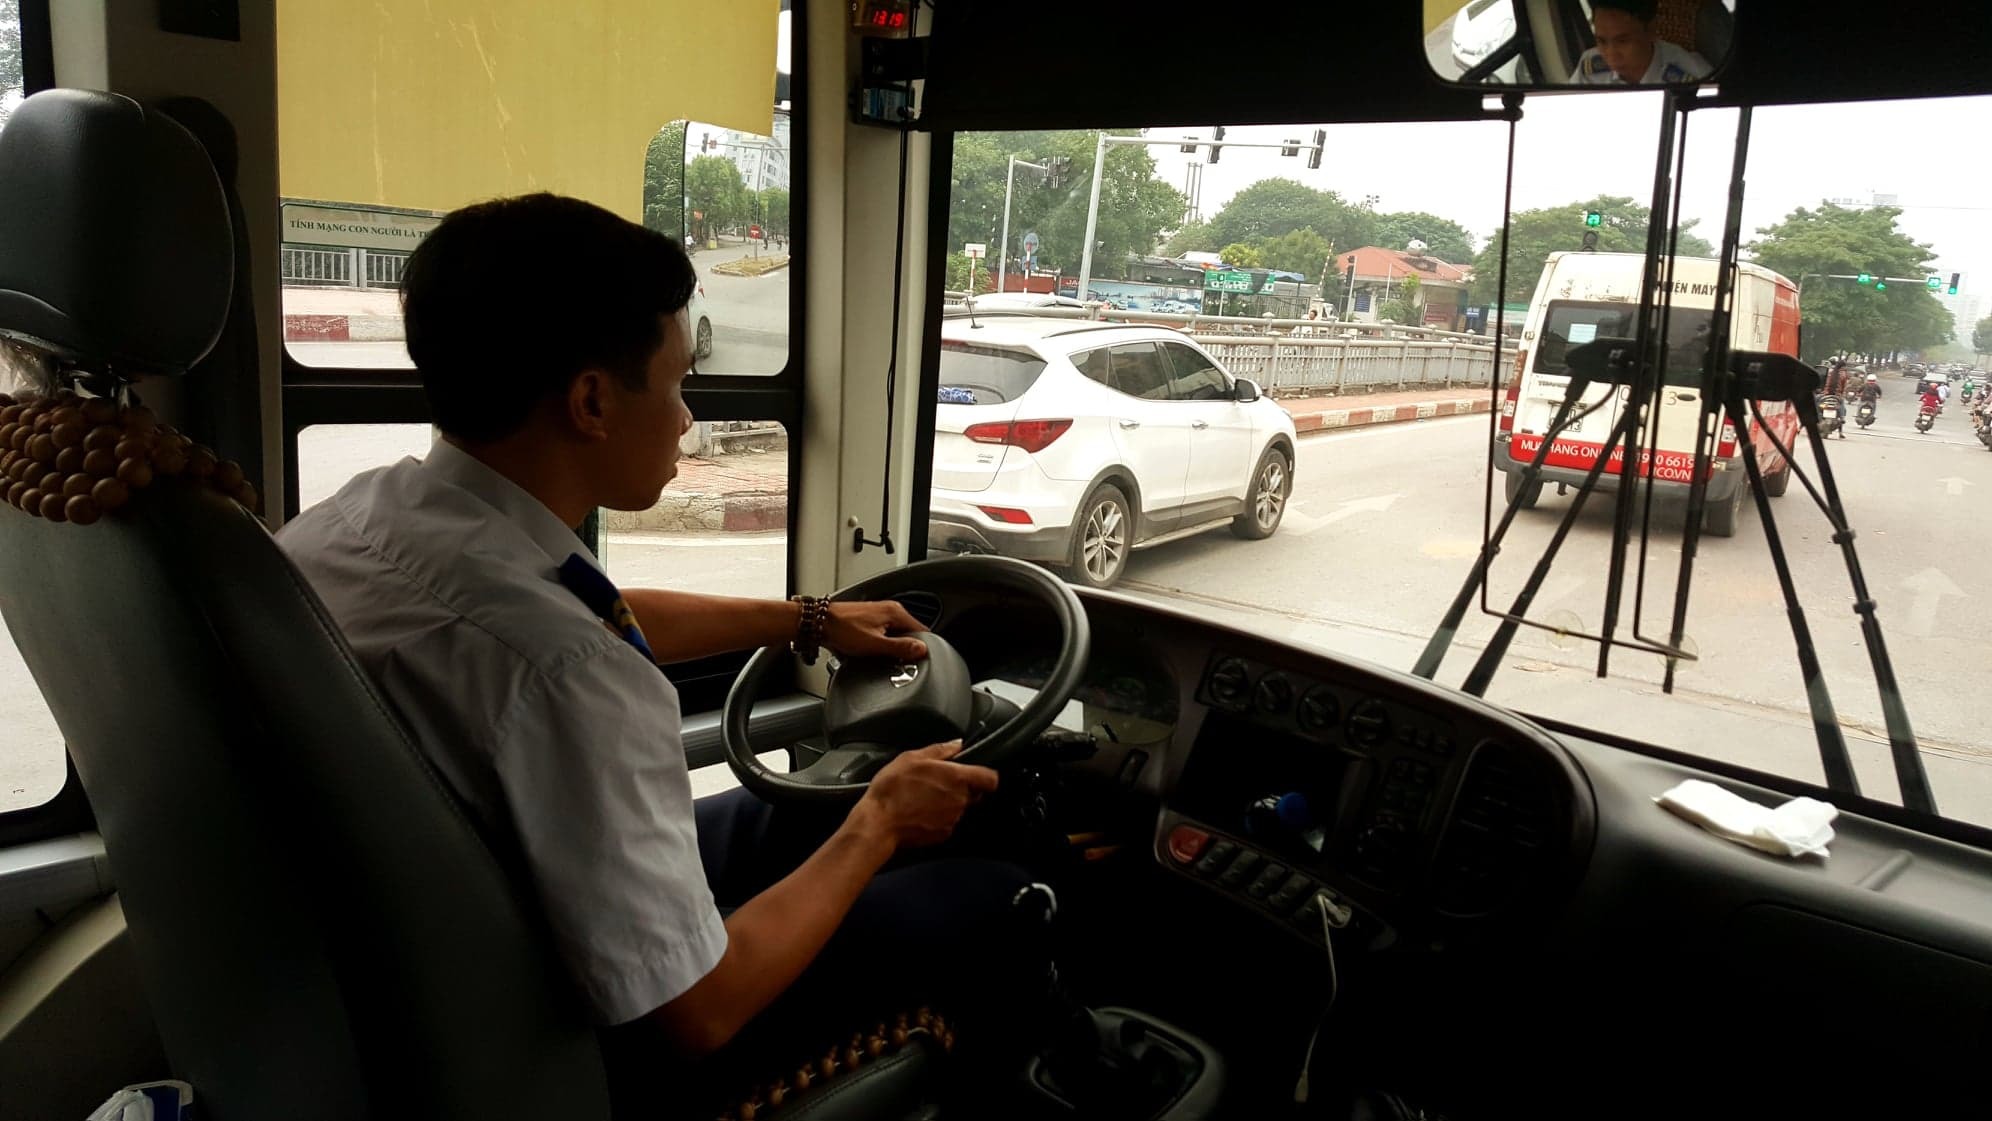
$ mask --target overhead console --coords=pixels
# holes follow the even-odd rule
[[[1210,656],[1195,696],[1206,712],[1181,777],[1167,797],[1156,840],[1158,858],[1182,874],[1262,911],[1306,937],[1318,938],[1324,917],[1335,926],[1363,914],[1399,931],[1439,935],[1551,907],[1574,882],[1590,844],[1594,818],[1589,789],[1561,747],[1540,730],[1478,701],[1423,682],[1331,661],[1282,652],[1296,664],[1273,664],[1272,657],[1217,651]]]

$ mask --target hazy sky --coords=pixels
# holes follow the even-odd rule
[[[1992,162],[1983,139],[1992,120],[1992,97],[1759,109],[1754,116],[1743,219],[1744,241],[1799,206],[1815,206],[1825,197],[1867,198],[1876,192],[1898,195],[1905,210],[1898,224],[1915,239],[1934,244],[1941,272],[1966,272],[1965,291],[1992,292]],[[1507,125],[1501,122],[1453,124],[1328,126],[1327,155],[1318,171],[1272,150],[1227,150],[1219,164],[1204,170],[1201,209],[1208,218],[1234,193],[1260,179],[1284,176],[1358,200],[1375,193],[1379,210],[1424,210],[1462,223],[1482,242],[1500,225]],[[1645,203],[1651,194],[1661,94],[1531,95],[1519,126],[1513,205],[1517,210],[1564,204],[1602,194],[1628,196]],[[1718,239],[1724,213],[1737,112],[1707,110],[1691,115],[1683,211],[1713,243]],[[1226,140],[1261,141],[1311,135],[1314,126],[1231,127]],[[1188,155],[1157,147],[1158,176],[1181,189]],[[1156,128],[1150,136],[1210,135],[1208,129]]]

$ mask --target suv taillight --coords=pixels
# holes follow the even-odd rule
[[[962,434],[972,442],[1015,446],[1031,453],[1042,451],[1068,430],[1073,424],[1072,419],[1047,419],[978,424],[967,427]]]

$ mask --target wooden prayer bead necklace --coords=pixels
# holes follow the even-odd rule
[[[890,1030],[881,1022],[870,1032],[855,1033],[844,1047],[832,1046],[820,1058],[802,1063],[792,1076],[753,1088],[735,1109],[719,1114],[718,1121],[778,1121],[780,1107],[790,1098],[879,1060],[905,1047],[916,1034],[928,1034],[938,1040],[944,1051],[952,1052],[955,1037],[944,1018],[923,1007],[911,1016],[899,1014]]]
[[[105,397],[84,397],[66,389],[49,396],[0,394],[0,488],[7,503],[33,516],[85,526],[118,509],[158,477],[183,475],[201,482],[254,512],[260,510],[260,497],[236,462],[222,460],[210,449],[157,422],[150,408],[123,406]]]

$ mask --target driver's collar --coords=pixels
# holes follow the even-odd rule
[[[541,548],[555,566],[578,553],[599,571],[602,565],[574,528],[566,526],[551,510],[517,483],[462,449],[438,436],[421,466],[441,479],[473,495],[511,522]]]

